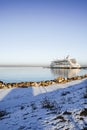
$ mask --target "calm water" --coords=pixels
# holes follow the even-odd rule
[[[6,82],[14,82],[29,81],[37,81],[46,80],[50,80],[55,78],[59,76],[68,77],[72,77],[78,75],[82,75],[87,74],[87,70],[83,70],[73,69],[69,70],[65,69],[66,70],[62,69],[53,69],[38,67],[0,67],[0,80]]]

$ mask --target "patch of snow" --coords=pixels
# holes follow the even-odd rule
[[[85,109],[87,108],[87,98],[84,98],[85,92],[86,94],[87,84],[87,79],[83,80],[81,80],[70,82],[65,84],[61,84],[51,85],[47,87],[40,86],[40,87],[19,88],[4,89],[0,89],[0,130],[58,130],[68,130],[66,129],[73,130],[80,130],[84,128],[87,128],[87,117],[86,119],[87,114],[85,111],[83,116],[82,114],[81,116],[81,112]],[[47,103],[43,105],[42,103]]]

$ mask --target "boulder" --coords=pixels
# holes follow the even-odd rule
[[[31,86],[33,86],[38,87],[38,83],[37,82],[33,82],[32,84],[31,82]]]
[[[40,86],[48,86],[48,82],[47,84],[46,81],[41,81],[40,84]]]
[[[4,82],[0,81],[0,89],[3,88],[3,83]]]
[[[9,83],[7,83],[6,86],[8,88],[12,88],[12,85]]]
[[[55,80],[56,82],[60,83],[65,79],[62,77],[57,77]]]
[[[20,82],[19,84],[18,82],[18,87],[23,87],[24,85],[25,87],[24,82]]]
[[[86,79],[87,75],[87,74],[85,74],[84,76]]]
[[[31,87],[31,83],[29,82],[25,82],[25,84],[24,82],[25,86],[29,87],[30,85]]]
[[[3,81],[0,81],[0,84],[3,84]]]

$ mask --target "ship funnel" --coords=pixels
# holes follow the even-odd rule
[[[70,59],[70,55],[69,54],[66,58],[66,59]]]

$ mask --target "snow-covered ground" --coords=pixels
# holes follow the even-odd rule
[[[87,130],[87,79],[83,80],[80,80],[71,82],[64,84],[59,84],[53,85],[46,87],[37,87],[21,88],[1,89],[0,92],[0,130]]]

